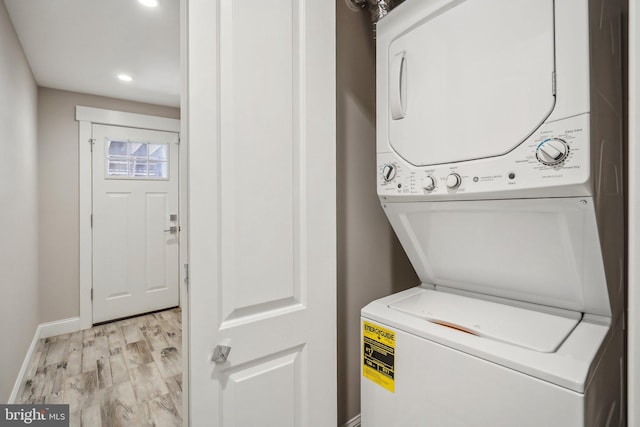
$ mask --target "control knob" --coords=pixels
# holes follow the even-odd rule
[[[422,188],[423,188],[428,191],[432,191],[435,190],[436,186],[436,180],[430,175],[429,174],[422,182]]]
[[[434,178],[432,176],[428,176],[424,179],[423,183],[423,187],[426,191],[430,192],[434,190],[436,186],[436,182]]]
[[[555,139],[548,139],[539,144],[537,148],[536,155],[539,162],[545,165],[552,166],[562,163],[567,157],[569,152],[569,148],[566,142],[561,139],[553,138]]]
[[[396,169],[395,165],[391,164],[386,164],[383,166],[382,173],[383,179],[387,182],[388,182],[394,179],[396,175]]]
[[[449,174],[446,180],[446,184],[449,189],[455,189],[459,187],[461,183],[461,178],[459,174],[455,173],[450,173],[452,174]]]

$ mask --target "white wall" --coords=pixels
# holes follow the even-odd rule
[[[36,130],[37,91],[35,82],[4,5],[0,1],[0,226],[0,340],[0,401],[7,402],[25,355],[35,332],[38,322],[38,303],[37,284],[38,272],[37,171]]]
[[[356,13],[348,9],[344,0],[337,0],[337,137],[338,293],[338,425],[340,426],[360,413],[360,309],[372,300],[419,284],[419,280],[394,234],[382,210],[376,192],[375,93],[375,51],[369,14],[365,12]]]
[[[40,323],[53,321],[79,316],[79,212],[78,141],[78,123],[75,119],[75,107],[78,105],[173,118],[180,118],[180,111],[176,108],[153,105],[45,88],[38,88],[38,152],[39,174],[39,279]]]

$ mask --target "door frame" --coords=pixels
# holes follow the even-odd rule
[[[92,128],[93,124],[109,125],[153,130],[175,132],[180,136],[181,124],[179,119],[166,118],[76,105],[76,120],[79,124],[78,150],[79,154],[79,261],[80,267],[79,274],[80,330],[88,329],[93,325],[92,304],[91,296],[93,267],[92,262],[93,243],[91,218],[93,193],[92,188]],[[179,225],[181,229],[179,241],[179,265],[187,264],[187,220],[185,199],[187,190],[187,171],[186,154],[179,144],[179,191],[178,199],[179,205]],[[179,300],[182,306],[183,296],[183,283],[185,271],[179,267]]]

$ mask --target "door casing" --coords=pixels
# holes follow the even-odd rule
[[[76,119],[79,123],[79,216],[80,238],[79,247],[80,275],[80,329],[89,329],[93,325],[91,292],[93,271],[92,260],[92,230],[91,226],[92,204],[92,124],[98,124],[120,126],[180,133],[180,120],[83,106],[76,106]],[[187,263],[187,243],[188,233],[183,225],[187,217],[182,196],[186,194],[186,154],[181,147],[179,170],[179,219],[182,230],[180,238],[179,261],[180,266]],[[183,283],[185,271],[180,267],[180,300],[183,301]]]

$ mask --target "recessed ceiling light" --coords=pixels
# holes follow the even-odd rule
[[[122,81],[127,82],[131,82],[133,80],[132,77],[126,74],[120,74],[116,77]]]
[[[158,0],[137,0],[143,5],[149,7],[157,7],[158,5]]]

